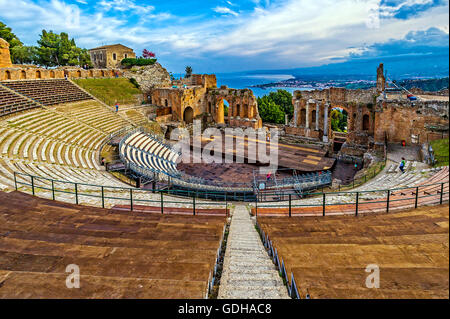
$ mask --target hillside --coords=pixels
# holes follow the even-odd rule
[[[413,79],[400,81],[399,84],[407,89],[418,88],[424,91],[434,92],[439,91],[443,89],[449,88],[449,79],[447,76],[446,78],[434,79]]]
[[[108,78],[104,79],[80,79],[74,80],[74,82],[105,103],[111,106],[113,106],[116,102],[122,105],[126,105],[139,104],[139,95],[143,93],[127,78]]]

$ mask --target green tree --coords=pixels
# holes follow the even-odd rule
[[[25,46],[19,45],[10,49],[13,62],[13,63],[18,64],[29,64],[33,63],[36,59],[36,47],[32,46]]]
[[[77,47],[74,39],[70,39],[68,34],[63,32],[59,34],[57,34],[52,31],[47,32],[46,30],[42,30],[36,51],[36,63],[45,67],[64,66],[70,65],[71,66],[81,66],[86,65],[93,67],[87,50]]]
[[[342,111],[342,112],[338,109],[333,109],[330,115],[331,121],[331,127],[333,131],[342,132],[347,132],[347,115],[345,111]]]
[[[284,120],[285,114],[281,107],[271,100],[268,96],[265,96],[261,98],[258,98],[258,107],[259,113],[261,117],[264,122],[280,124],[284,124]]]
[[[191,76],[193,72],[193,70],[191,66],[186,66],[185,71],[185,78],[187,78],[191,77]]]
[[[23,44],[15,34],[13,33],[11,28],[7,27],[4,23],[0,22],[0,38],[2,38],[7,41],[10,45],[10,49],[16,46],[20,46],[23,45]]]
[[[292,119],[294,111],[294,108],[292,103],[293,97],[291,93],[285,90],[278,89],[277,92],[271,92],[269,95],[269,99],[273,101],[276,104],[281,107],[281,108],[285,114],[288,114],[289,119]]]
[[[8,42],[10,46],[11,61],[15,64],[33,63],[34,54],[34,51],[32,47],[23,46],[23,44],[15,34],[13,33],[11,28],[7,27],[4,23],[0,22],[0,38],[2,38]]]

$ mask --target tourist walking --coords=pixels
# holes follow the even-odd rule
[[[116,113],[119,111],[119,105],[117,102],[115,105]]]
[[[400,164],[399,168],[403,174],[405,171],[404,172],[405,163],[405,159],[406,158],[402,157],[402,160]]]

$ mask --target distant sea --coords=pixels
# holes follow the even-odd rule
[[[305,90],[305,88],[281,88],[277,87],[271,88],[264,88],[266,89],[252,87],[252,86],[276,82],[290,79],[295,77],[293,75],[285,74],[267,74],[235,73],[216,73],[218,87],[225,85],[230,88],[239,89],[243,89],[248,88],[252,90],[255,96],[260,97],[267,95],[271,92],[274,92],[280,89],[286,90],[292,93],[297,90]],[[178,78],[184,76],[181,74],[173,74]]]
[[[230,88],[241,89],[248,88],[252,90],[255,96],[260,97],[267,95],[272,92],[282,89],[286,90],[292,93],[297,90],[300,90],[300,88],[281,88],[277,87],[271,88],[261,88],[251,87],[251,86],[264,84],[276,82],[290,79],[295,77],[288,74],[251,74],[229,73],[219,73],[215,76],[217,76],[218,87],[225,85]]]

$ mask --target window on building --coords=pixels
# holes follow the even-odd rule
[[[116,53],[113,53],[113,60],[116,60],[117,58],[117,57]]]

